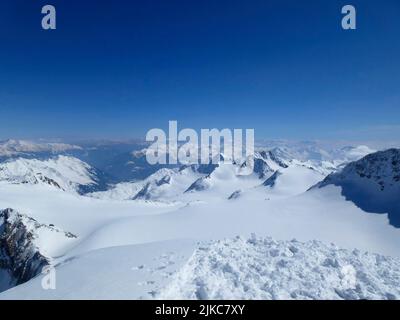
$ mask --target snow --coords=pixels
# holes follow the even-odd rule
[[[329,176],[316,186],[320,188],[330,185],[340,186],[343,194],[347,200],[351,201],[366,212],[381,213],[387,213],[391,224],[400,228],[400,205],[399,201],[400,195],[400,150],[396,149],[390,149],[385,151],[375,153],[367,156],[346,166],[340,171]]]
[[[39,224],[53,227],[37,228],[35,243],[50,259],[57,272],[57,290],[41,290],[40,276],[24,284],[0,294],[0,298],[90,298],[230,298],[263,299],[278,298],[309,299],[400,298],[393,283],[399,280],[400,230],[389,224],[388,211],[368,213],[357,203],[343,194],[343,186],[336,183],[318,183],[343,175],[352,179],[358,167],[356,162],[346,166],[345,158],[358,157],[371,149],[362,148],[343,148],[340,159],[316,147],[297,151],[303,159],[291,158],[290,150],[277,150],[256,154],[260,170],[249,176],[239,176],[237,164],[222,164],[207,172],[194,167],[176,168],[163,168],[141,181],[119,183],[106,191],[93,193],[83,196],[76,192],[78,185],[89,185],[96,182],[91,166],[75,158],[60,156],[46,160],[28,159],[16,159],[0,163],[0,208],[12,208],[25,215],[27,224],[33,217]],[[368,158],[363,168],[375,172],[370,183],[379,189],[382,178],[386,190],[398,192],[397,172],[387,162],[390,157],[378,157],[379,171],[369,164]],[[351,289],[344,288],[348,274],[356,276],[359,287]],[[39,174],[57,182],[61,189],[40,180]],[[70,232],[78,237],[65,239],[62,232]],[[275,238],[248,238],[252,233]],[[338,249],[328,243],[334,243],[344,249]],[[293,237],[303,242],[292,242]],[[196,247],[196,241],[201,241],[200,247]],[[235,238],[239,234],[247,239]],[[354,249],[370,252],[365,254]]]
[[[249,239],[239,238],[209,242],[202,245],[197,249],[186,264],[174,275],[173,279],[161,292],[157,297],[161,299],[327,299],[400,299],[400,260],[384,256],[361,252],[357,250],[350,251],[338,248],[334,245],[326,245],[316,241],[302,243],[295,240],[289,241],[276,241],[271,238],[257,238],[253,236]]]
[[[264,182],[267,186],[263,185],[263,189],[267,191],[266,192],[269,198],[288,197],[297,195],[302,193],[323,179],[324,175],[313,169],[299,164],[293,164],[285,169],[279,169],[275,180],[274,178],[273,185],[268,185],[268,183]]]
[[[318,241],[300,242],[296,240],[284,241],[277,241],[270,238],[260,238],[253,235],[249,238],[236,237],[229,239],[199,243],[187,240],[179,240],[117,247],[95,250],[83,255],[78,255],[55,266],[56,282],[56,290],[44,290],[41,285],[44,276],[40,275],[28,282],[0,294],[0,299],[245,299],[400,299],[400,260],[357,250],[347,250],[339,248],[332,244],[326,245]]]
[[[56,290],[43,290],[42,285],[43,275],[38,276],[30,281],[0,294],[0,300],[9,299],[151,299],[155,297],[171,278],[174,273],[187,261],[195,248],[195,243],[188,240],[170,241],[137,245],[113,247],[105,249],[95,250],[83,255],[78,255],[61,263],[56,266]]]
[[[120,245],[124,243],[142,243],[183,238],[189,238],[198,240],[217,239],[234,236],[238,234],[247,235],[253,232],[260,234],[272,236],[277,239],[287,240],[294,237],[303,241],[317,239],[328,243],[333,242],[346,248],[359,248],[364,250],[396,256],[400,256],[400,230],[390,226],[386,215],[367,214],[350,202],[344,200],[338,187],[331,186],[326,188],[289,198],[270,199],[253,194],[245,194],[234,200],[215,200],[195,202],[161,214],[139,215],[116,220],[112,223],[105,224],[100,228],[91,233],[86,243],[82,243],[81,251],[87,250],[98,243],[110,243],[114,245]]]
[[[109,190],[101,192],[95,192],[87,195],[99,199],[124,200],[134,199],[157,200],[166,202],[171,201],[177,201],[186,189],[190,186],[192,182],[205,175],[192,170],[190,167],[182,170],[177,169],[168,169],[164,168],[159,170],[145,179],[137,182],[119,183]]]
[[[12,224],[20,222],[24,224],[26,230],[32,234],[32,239],[30,239],[35,247],[37,247],[39,252],[44,256],[49,258],[56,257],[61,254],[62,254],[67,250],[74,244],[76,236],[73,234],[60,229],[52,225],[42,224],[30,217],[24,214],[14,211],[9,212],[8,222]]]
[[[46,160],[28,159],[20,158],[0,163],[0,180],[7,181],[13,183],[29,183],[33,184],[38,183],[46,183],[44,177],[48,178],[55,182],[58,186],[64,190],[72,192],[76,192],[79,185],[90,185],[96,183],[90,166],[82,161],[73,157],[63,156],[59,156]]]

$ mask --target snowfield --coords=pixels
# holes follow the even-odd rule
[[[78,255],[64,261],[56,266],[56,290],[46,290],[42,288],[43,275],[38,276],[30,281],[4,292],[0,294],[0,299],[106,299],[154,299],[160,290],[171,280],[171,276],[184,264],[193,252],[196,244],[191,241],[180,240],[146,244],[114,247],[103,249],[95,250],[83,255]]]
[[[276,241],[271,238],[258,238],[253,236],[247,239],[240,237],[196,244],[188,240],[173,241],[99,249],[67,260],[56,266],[57,283],[55,290],[43,290],[41,286],[44,276],[39,276],[29,282],[16,287],[0,294],[0,299],[192,299],[400,299],[400,259],[353,250],[340,249],[334,245],[326,245],[317,241],[303,243],[295,240],[287,241]]]

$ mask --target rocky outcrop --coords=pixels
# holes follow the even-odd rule
[[[272,187],[270,188],[274,187],[278,178],[278,177],[282,175],[282,173],[278,171],[275,171],[274,174],[264,181],[263,186]]]
[[[0,210],[0,269],[8,273],[10,277],[9,287],[11,287],[26,282],[40,273],[45,266],[50,264],[50,258],[41,253],[35,241],[38,236],[37,233],[39,229],[45,228],[49,231],[59,232],[63,232],[52,226],[39,223],[35,220],[14,210],[10,209]],[[77,237],[70,233],[64,233],[66,237],[72,238]]]

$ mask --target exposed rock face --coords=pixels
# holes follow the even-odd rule
[[[283,159],[282,159],[277,155],[271,151],[262,151],[260,152],[256,152],[254,156],[254,164],[253,173],[257,174],[260,179],[264,179],[268,177],[272,174],[279,168],[288,168],[288,166]],[[243,168],[248,165],[244,162],[241,167]]]
[[[170,184],[172,180],[172,176],[167,174],[161,178],[150,182],[147,182],[139,192],[133,197],[132,196],[132,200],[139,200],[137,199],[146,200],[150,200],[152,197],[152,190],[153,190],[158,187],[162,186],[166,184]]]
[[[6,288],[0,288],[0,290],[4,290],[27,281],[39,274],[45,266],[50,264],[50,258],[42,254],[35,243],[37,236],[37,231],[42,228],[48,229],[49,231],[62,232],[54,227],[38,223],[37,221],[12,209],[0,210],[0,269],[9,274],[10,282]],[[64,233],[66,237],[72,238],[77,236],[70,233]]]
[[[133,197],[132,196],[132,200],[136,200],[140,199],[149,200],[150,198],[150,189],[151,185],[149,181],[148,183],[146,183],[144,187]]]
[[[206,176],[198,179],[189,186],[185,192],[199,191],[203,191],[208,189],[211,185],[211,176],[209,175]]]
[[[242,193],[242,190],[237,190],[233,192],[228,198],[228,200],[231,200],[236,199],[240,197]]]
[[[274,187],[279,176],[283,174],[282,173],[278,171],[275,171],[273,175],[264,181],[263,185],[269,187]]]
[[[23,216],[11,209],[6,209],[1,211],[0,212],[0,268],[8,271],[13,283],[10,283],[10,286],[17,285],[27,281],[40,273],[43,267],[49,264],[49,260],[41,254],[34,244],[35,235],[24,222]]]
[[[273,161],[279,165],[280,167],[284,168],[288,168],[288,166],[279,156],[279,154],[272,151],[268,151],[268,157]],[[265,158],[267,158],[267,156],[262,156]]]

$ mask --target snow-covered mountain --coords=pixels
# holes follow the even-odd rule
[[[391,224],[400,228],[400,149],[389,149],[389,150],[378,152],[368,155],[361,159],[351,163],[346,166],[340,171],[331,174],[316,186],[322,188],[331,185],[340,186],[343,194],[347,200],[352,201],[364,211],[378,213],[387,213]]]
[[[129,199],[133,200],[182,201],[189,203],[195,200],[206,201],[212,198],[226,199],[236,192],[237,197],[242,192],[253,192],[253,188],[263,185],[268,187],[268,180],[274,176],[280,176],[273,185],[269,185],[269,189],[263,188],[266,192],[272,195],[280,195],[285,196],[297,194],[305,191],[310,187],[324,178],[324,172],[333,172],[322,168],[315,169],[306,163],[294,159],[288,160],[281,157],[271,151],[261,151],[254,154],[254,172],[250,175],[240,175],[245,168],[245,163],[235,163],[231,161],[222,161],[217,165],[194,165],[171,169],[167,168],[160,169],[145,179],[140,181],[119,183],[109,190],[90,194],[90,196],[101,199],[125,200]]]
[[[177,200],[192,183],[194,181],[200,177],[204,176],[204,174],[200,173],[196,166],[183,167],[172,169],[164,168],[157,171],[144,180],[132,182],[119,183],[109,190],[101,192],[96,192],[89,194],[89,196],[100,199],[123,200],[153,200],[166,201]]]
[[[326,143],[315,141],[284,141],[274,140],[272,141],[266,141],[257,143],[257,150],[270,150],[280,157],[288,160],[295,159],[305,162],[306,161],[313,161],[317,162],[328,161],[332,162],[337,161],[345,162],[354,161],[368,154],[377,151],[363,144],[349,145],[341,143]]]
[[[104,188],[104,182],[101,180],[102,176],[99,172],[87,164],[76,158],[65,156],[58,156],[45,160],[30,159],[20,158],[8,160],[0,164],[0,181],[4,181],[15,184],[44,184],[70,192],[84,193],[99,188]]]
[[[12,157],[0,163],[0,206],[2,219],[0,223],[0,292],[0,299],[19,298],[237,298],[253,299],[276,298],[302,299],[309,298],[332,299],[399,299],[399,293],[394,284],[399,277],[400,231],[393,222],[399,178],[399,150],[390,150],[364,155],[372,150],[366,147],[323,148],[317,144],[296,146],[281,145],[259,148],[254,157],[254,173],[241,176],[246,164],[225,160],[216,165],[201,165],[152,168],[145,160],[143,147],[127,151],[128,146],[93,146],[49,156],[31,157]],[[40,269],[48,263],[57,270],[57,290],[42,290]],[[23,278],[11,261],[37,261],[30,258],[35,256],[40,257],[37,264],[25,264],[27,272]],[[380,203],[379,207],[366,207],[356,200],[367,198],[369,204]],[[117,179],[105,175],[111,172],[119,173]],[[100,164],[102,171],[94,169],[93,163]],[[97,191],[102,183],[106,190]],[[342,248],[326,245],[332,242]],[[263,238],[248,237],[253,233]],[[129,178],[120,178],[128,171]],[[361,253],[356,249],[374,253]],[[234,238],[239,234],[245,238]],[[23,262],[14,265],[23,266]]]

